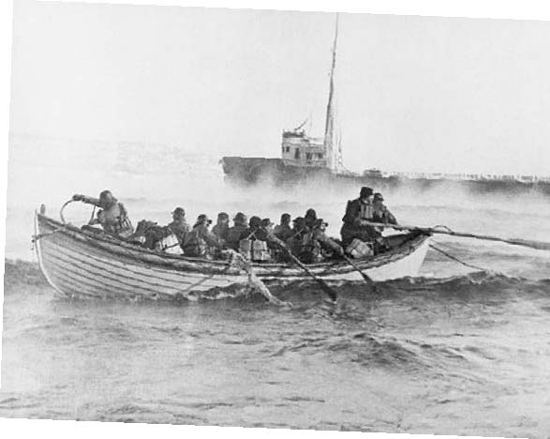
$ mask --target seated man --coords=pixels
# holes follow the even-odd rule
[[[305,219],[302,217],[298,217],[293,220],[292,236],[285,242],[287,246],[293,255],[297,256],[301,250],[302,240],[304,234],[307,233],[307,228],[305,224]]]
[[[281,215],[280,224],[275,227],[274,232],[275,236],[285,242],[293,235],[292,229],[290,225],[291,221],[291,217],[289,213],[285,213]]]
[[[304,218],[305,226],[311,229],[314,227],[314,224],[317,219],[317,215],[315,209],[311,208],[310,208],[306,211],[305,217]]]
[[[397,224],[397,221],[395,217],[383,203],[384,199],[381,193],[375,193],[373,203],[373,222],[387,224]],[[380,253],[389,250],[390,247],[388,243],[388,239],[381,235],[385,228],[382,227],[374,227],[379,234],[379,237],[373,242],[373,246],[375,253]]]
[[[215,249],[221,250],[222,246],[218,239],[208,228],[212,221],[204,214],[199,215],[195,224],[190,232],[186,236],[183,245],[183,249],[185,256],[201,257],[212,258]]]
[[[267,229],[270,225],[270,220],[262,222],[262,220],[257,216],[252,216],[249,222],[249,226],[241,236],[239,248],[240,253],[244,255],[248,259],[252,261],[267,261],[271,260],[271,254],[268,243],[269,239],[267,234],[272,232]]]
[[[127,238],[133,234],[134,230],[132,225],[128,217],[128,214],[125,208],[112,194],[109,190],[105,190],[100,193],[99,199],[94,198],[79,194],[73,195],[72,199],[75,201],[80,201],[100,208],[96,217],[89,222],[89,225],[100,224],[105,232],[110,235],[122,238]]]
[[[303,235],[301,248],[298,257],[303,263],[312,263],[319,262],[325,258],[334,255],[344,256],[344,249],[337,243],[325,234],[326,227],[329,224],[320,219],[316,219],[309,230]]]
[[[217,222],[212,229],[212,231],[218,238],[224,242],[226,242],[229,229],[229,215],[225,212],[220,212],[217,217]]]
[[[242,234],[247,230],[247,218],[242,212],[238,212],[235,216],[233,220],[234,222],[234,226],[228,229],[227,237],[225,245],[226,248],[231,249],[238,251],[239,249],[239,243],[241,239]]]
[[[169,224],[167,226],[177,238],[181,245],[183,244],[186,235],[190,229],[185,219],[185,210],[181,207],[176,207],[172,213],[173,221]]]
[[[373,222],[376,222],[388,224],[397,224],[397,221],[395,217],[383,203],[384,199],[381,193],[375,193],[373,200]]]

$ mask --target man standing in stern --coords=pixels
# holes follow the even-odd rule
[[[373,221],[374,217],[373,192],[372,188],[368,187],[362,187],[358,198],[347,203],[346,212],[342,220],[344,224],[341,229],[342,242],[345,249],[355,238],[365,242],[371,242],[380,237],[380,233],[372,226],[367,224]]]

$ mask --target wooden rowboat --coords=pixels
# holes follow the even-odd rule
[[[207,292],[216,291],[237,284],[247,284],[247,273],[227,261],[210,260],[168,254],[146,249],[134,244],[124,242],[106,235],[84,230],[69,224],[62,223],[46,216],[44,208],[35,214],[35,247],[40,267],[51,286],[63,296],[74,297],[142,299],[195,299]],[[355,260],[357,266],[375,281],[382,281],[417,275],[424,260],[429,246],[429,235],[412,233],[403,236],[401,246],[372,258]],[[275,263],[262,263],[253,265],[257,277],[263,281],[290,281],[310,279],[302,269],[294,265]],[[335,260],[308,265],[309,270],[324,280],[362,280],[361,275],[345,261]]]

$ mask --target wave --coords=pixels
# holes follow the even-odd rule
[[[4,285],[7,293],[12,286],[21,285],[47,287],[48,283],[37,263],[20,260],[14,260],[6,259],[5,262]]]
[[[490,298],[503,300],[513,296],[546,297],[550,296],[550,278],[533,280],[490,271],[480,271],[467,274],[441,278],[424,277],[408,278],[377,283],[375,289],[361,281],[330,281],[326,282],[338,293],[339,299],[368,302],[378,300],[396,300],[413,297],[424,300],[441,301],[457,300],[473,302]],[[5,272],[4,285],[8,294],[14,288],[28,286],[47,288],[48,284],[37,263],[8,259],[5,263]],[[324,299],[323,293],[315,282],[303,281],[288,282],[270,281],[267,285],[272,294],[283,301],[297,304],[297,306]],[[183,295],[173,298],[174,302],[229,300],[263,302],[263,297],[249,284],[238,284],[223,288],[216,288],[206,292]]]

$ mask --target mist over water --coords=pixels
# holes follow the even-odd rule
[[[245,286],[226,291],[225,299],[178,303],[139,303],[59,300],[32,266],[9,263],[6,267],[2,375],[0,416],[215,425],[533,437],[547,438],[550,431],[550,253],[486,241],[435,236],[434,244],[460,260],[484,270],[478,272],[431,250],[418,278],[381,283],[376,293],[358,281],[334,283],[340,297],[335,307],[324,302],[322,292],[310,282],[268,285],[274,295],[295,305],[290,310],[273,307]],[[134,223],[146,218],[166,225],[175,206],[185,207],[189,223],[203,212],[214,218],[219,211],[269,217],[276,222],[283,211],[297,217],[313,206],[329,224],[329,234],[338,235],[347,200],[357,197],[359,187],[328,185],[316,181],[306,188],[278,189],[268,184],[246,190],[225,184],[218,157],[184,153],[175,146],[66,141],[15,136],[10,151],[6,257],[34,261],[30,241],[34,210],[45,202],[48,214],[57,219],[60,206],[76,192],[95,196],[108,187],[127,207]],[[459,231],[550,242],[550,201],[536,193],[518,197],[472,195],[451,185],[422,193],[406,187],[384,194],[386,203],[402,224],[429,226],[442,224]],[[74,202],[65,210],[67,220],[83,225],[92,209]]]

